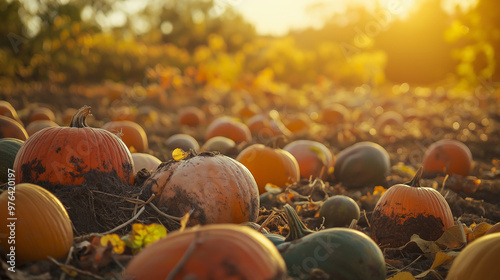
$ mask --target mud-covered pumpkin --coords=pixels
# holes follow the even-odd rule
[[[175,232],[146,248],[133,258],[127,266],[124,273],[124,279],[146,280],[155,279],[261,279],[286,279],[286,266],[275,246],[262,234],[245,226],[228,224],[210,225],[191,228],[182,232]]]
[[[0,141],[0,183],[6,183],[8,180],[8,176],[9,172],[8,170],[13,168],[14,162],[18,151],[24,142],[24,141],[18,139],[12,138],[2,138]]]
[[[11,250],[11,246],[15,246],[15,260],[21,262],[43,260],[48,260],[47,256],[55,258],[62,258],[66,256],[70,248],[73,244],[73,233],[71,221],[63,205],[53,194],[41,187],[33,184],[23,183],[15,186],[15,192],[11,192],[10,188],[0,195],[0,218],[2,222],[0,229],[0,250],[9,254]],[[10,202],[14,202],[15,206],[11,213],[8,207]],[[9,242],[10,236],[14,236],[15,244]],[[8,227],[12,222],[15,227]],[[16,220],[7,220],[10,218],[16,218]]]
[[[417,234],[425,240],[437,240],[443,233],[448,228],[454,225],[453,215],[447,202],[441,194],[433,188],[427,187],[421,187],[419,182],[423,169],[419,169],[412,181],[405,184],[397,184],[391,187],[385,192],[377,203],[373,211],[370,222],[371,226],[371,237],[379,244],[383,246],[388,246],[393,248],[402,246],[409,242],[412,235]]]
[[[465,247],[460,253],[458,257],[454,260],[446,278],[448,280],[467,280],[471,279],[492,280],[499,279],[500,271],[500,267],[497,262],[500,258],[500,233],[496,233],[488,234],[479,238]]]
[[[259,202],[259,194],[256,182],[246,167],[230,157],[208,153],[202,153],[196,156],[190,156],[178,161],[173,160],[160,166],[144,183],[143,188],[149,189],[157,195],[153,203],[169,215],[182,216],[192,209],[193,212],[189,220],[189,225],[220,223],[242,223],[248,221],[255,222],[258,216]]]
[[[16,183],[26,182],[30,183],[47,182],[51,184],[72,185],[77,185],[82,183],[87,175],[91,175],[92,172],[99,172],[101,177],[105,172],[109,176],[114,176],[124,182],[132,184],[134,178],[133,173],[133,164],[130,152],[122,141],[114,134],[104,129],[88,127],[85,120],[90,111],[90,107],[84,106],[75,114],[69,127],[51,127],[37,133],[28,139],[18,152],[14,164],[16,172]]]

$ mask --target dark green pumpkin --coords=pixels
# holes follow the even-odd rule
[[[18,139],[10,138],[2,138],[0,141],[0,183],[6,183],[8,180],[8,174],[9,174],[8,170],[13,168],[14,161],[18,151],[24,142],[24,141]]]
[[[276,246],[277,246],[285,242],[285,237],[281,235],[272,233],[267,233],[269,234],[263,234]]]

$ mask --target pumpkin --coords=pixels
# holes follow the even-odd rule
[[[287,128],[294,134],[306,133],[310,129],[311,125],[310,126],[311,119],[308,114],[303,113],[299,113],[295,115],[288,116],[284,119],[284,123]]]
[[[275,136],[282,135],[287,137],[291,137],[292,135],[291,131],[289,131],[280,119],[279,114],[276,110],[272,110],[267,114],[259,114],[252,117],[247,120],[246,124],[250,130],[254,138],[256,138],[260,140],[264,140]]]
[[[289,184],[296,182],[300,179],[299,167],[296,159],[287,151],[280,149],[276,149],[259,144],[254,144],[249,146],[242,151],[237,155],[236,159],[250,170],[257,183],[259,189],[259,193],[262,194],[266,192],[265,188],[266,184],[270,183],[282,188]]]
[[[325,200],[320,209],[319,214],[320,218],[324,218],[324,222],[323,224],[325,228],[340,227],[344,227],[350,225],[353,219],[359,220],[360,216],[360,210],[358,204],[351,198],[346,196],[340,195],[336,195]]]
[[[285,237],[281,235],[272,233],[268,233],[263,235],[270,240],[275,246],[277,246],[285,242]]]
[[[134,179],[133,172],[133,162],[129,151],[123,142],[115,135],[103,129],[87,127],[86,118],[90,111],[90,107],[84,106],[75,114],[69,127],[57,127],[47,128],[35,134],[26,141],[17,154],[14,164],[16,172],[16,183],[25,182],[31,183],[46,182],[51,184],[72,185],[80,185],[91,172],[107,172],[109,176],[117,177],[123,182],[132,184]]]
[[[352,187],[360,187],[380,185],[386,185],[386,177],[389,173],[390,169],[390,160],[388,152],[381,146],[372,142],[359,142],[341,151],[338,155],[335,161],[333,176],[336,181],[340,181],[344,185]]]
[[[25,141],[28,137],[28,135],[23,126],[19,123],[13,119],[5,116],[0,116],[0,138],[14,138],[19,139]]]
[[[30,136],[39,131],[45,128],[50,127],[58,127],[60,126],[56,123],[52,121],[48,120],[36,120],[34,121],[29,123],[26,127],[26,131],[29,136]]]
[[[500,233],[496,233],[488,234],[477,239],[472,243],[471,243],[464,248],[453,262],[448,272],[446,279],[451,280],[481,279],[482,280],[496,280],[500,274],[500,266],[498,266],[498,260],[500,257]]]
[[[148,148],[148,141],[146,133],[142,127],[138,124],[132,121],[126,120],[120,121],[113,121],[106,123],[101,127],[119,136],[121,139],[131,151],[138,152],[145,152]]]
[[[205,152],[219,152],[219,153],[227,155],[232,154],[236,154],[237,152],[236,144],[233,140],[226,137],[221,136],[218,136],[211,138],[204,143],[200,150],[200,151]]]
[[[156,196],[154,202],[159,208],[163,208],[166,213],[176,216],[182,216],[192,209],[194,210],[189,220],[189,225],[219,223],[241,223],[249,221],[255,222],[258,215],[259,202],[258,189],[253,177],[246,167],[235,160],[226,156],[207,153],[202,153],[197,156],[190,155],[179,161],[171,161],[160,166],[143,184],[143,188],[150,189]]]
[[[302,223],[298,217],[294,209],[289,205],[285,205],[285,211],[288,221],[290,229],[290,233],[284,242],[276,246],[285,261],[289,275],[295,279],[310,279],[310,275],[313,269],[320,269],[329,275],[330,279],[385,279],[386,274],[384,257],[380,249],[375,242],[363,233],[356,230],[343,228],[334,228],[323,230],[316,232],[308,230]]]
[[[27,123],[29,124],[30,123],[37,120],[44,120],[55,121],[55,116],[54,112],[50,109],[46,107],[35,107],[30,113],[28,117]]]
[[[199,151],[200,147],[198,141],[193,137],[187,134],[177,134],[170,136],[165,142],[167,148],[173,151],[177,148],[179,148],[185,151],[187,151],[192,150],[196,152]]]
[[[455,174],[463,176],[468,176],[471,171],[472,161],[473,161],[471,152],[467,146],[461,142],[454,140],[445,139],[438,141],[429,146],[424,155],[423,162],[423,167],[425,175],[432,175],[437,173],[450,174]]]
[[[286,145],[283,149],[289,152],[294,156],[298,163],[301,177],[304,178],[320,178],[324,180],[328,178],[330,166],[333,164],[333,156],[330,150],[323,144],[319,142],[311,140],[296,140]]]
[[[162,163],[161,160],[154,156],[149,154],[143,153],[132,153],[131,155],[132,157],[134,169],[134,174],[138,172],[140,170],[144,168],[148,170],[154,170]]]
[[[347,119],[349,115],[349,110],[343,105],[338,103],[322,109],[319,115],[319,119],[321,123],[328,125],[337,125],[345,122]]]
[[[405,245],[410,239],[413,234],[418,234],[422,239],[434,241],[440,237],[446,229],[454,225],[453,215],[447,202],[441,194],[433,188],[427,187],[421,187],[419,181],[422,174],[421,167],[410,183],[393,185],[384,193],[376,204],[371,217],[371,237],[379,244],[393,248]]]
[[[11,246],[15,246],[15,260],[21,262],[43,260],[47,260],[47,256],[55,258],[62,258],[66,256],[70,248],[73,244],[73,234],[71,221],[63,205],[53,194],[41,187],[33,184],[23,183],[15,186],[15,192],[11,192],[10,187],[0,195],[0,218],[3,222],[4,226],[0,227],[0,251],[11,252]],[[12,215],[8,209],[9,202],[15,202],[16,207]],[[15,244],[9,242],[9,237],[15,235]],[[16,220],[7,220],[10,218],[16,218]],[[9,227],[10,223],[16,227]]]
[[[220,117],[215,120],[208,126],[206,131],[205,140],[208,140],[216,136],[223,136],[231,139],[237,143],[250,142],[252,139],[251,133],[248,127],[243,123],[237,120],[227,117]]]
[[[286,279],[286,265],[276,248],[266,237],[254,230],[244,226],[228,224],[219,225],[208,225],[188,229],[182,232],[177,231],[158,241],[151,246],[145,248],[134,257],[127,266],[124,273],[124,279],[146,280],[153,279],[186,279],[190,278],[199,279]]]
[[[178,122],[180,125],[184,125],[194,127],[198,126],[205,123],[206,121],[206,116],[205,114],[202,110],[198,108],[193,106],[189,106],[181,109],[178,114]]]
[[[22,123],[15,109],[9,102],[2,100],[0,100],[0,116],[5,116],[15,120],[16,121],[20,124],[22,124]]]
[[[18,151],[24,142],[24,141],[18,139],[12,138],[2,138],[0,141],[0,183],[6,183],[8,180],[9,169],[13,169],[14,161]]]
[[[248,101],[244,101],[239,103],[234,106],[233,106],[232,110],[234,114],[241,117],[245,119],[248,119],[256,115],[261,113],[261,108],[257,105],[254,103]]]

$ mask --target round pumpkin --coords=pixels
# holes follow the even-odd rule
[[[8,180],[9,169],[12,169],[14,164],[15,158],[19,149],[23,145],[24,141],[18,139],[12,138],[2,138],[0,141],[0,183],[6,183]]]
[[[206,121],[206,116],[204,112],[200,109],[196,107],[192,106],[191,106],[183,108],[179,111],[178,116],[178,121],[180,125],[184,125],[194,127],[198,126],[205,123]]]
[[[2,100],[0,100],[0,116],[5,116],[15,120],[16,121],[20,124],[22,124],[22,122],[19,117],[16,110],[15,109],[9,102]]]
[[[333,164],[333,156],[330,150],[323,144],[319,142],[311,140],[296,140],[286,145],[283,149],[287,151],[294,156],[298,163],[301,177],[304,178],[320,178],[324,180],[328,178],[330,166]]]
[[[208,225],[188,229],[182,232],[175,232],[147,247],[134,257],[127,266],[124,273],[124,279],[148,280],[153,279],[273,279],[286,279],[286,266],[275,246],[263,235],[252,229],[240,225],[222,224],[220,225]],[[176,266],[181,268],[174,272]],[[184,257],[185,261],[180,263]]]
[[[221,136],[218,136],[211,138],[204,143],[200,150],[202,151],[211,152],[218,152],[226,155],[233,154],[237,153],[236,143],[233,140],[226,137]]]
[[[273,110],[267,114],[259,114],[252,117],[247,120],[246,124],[255,138],[262,140],[264,140],[275,136],[282,135],[289,137],[293,135],[288,129],[282,122],[279,117],[279,112]]]
[[[333,174],[336,181],[341,181],[344,185],[352,187],[361,187],[379,185],[386,185],[386,177],[390,171],[390,158],[388,152],[381,146],[372,142],[359,142],[341,151],[338,155],[335,161],[334,170]]]
[[[248,127],[243,123],[237,120],[227,117],[220,117],[212,122],[207,128],[205,137],[205,141],[216,136],[223,136],[231,139],[237,143],[250,142],[252,139],[251,133]]]
[[[310,127],[311,119],[306,113],[299,113],[295,115],[288,116],[284,119],[284,123],[287,128],[294,134],[304,133],[308,131],[309,131]]]
[[[23,126],[19,123],[13,119],[8,117],[2,116],[0,116],[0,138],[14,138],[19,139],[25,141],[28,137],[28,135]]]
[[[200,147],[198,141],[193,137],[187,134],[175,134],[171,136],[165,141],[165,143],[168,149],[173,150],[177,148],[179,148],[185,151],[187,151],[192,150],[196,152],[199,151]]]
[[[340,227],[344,227],[350,225],[353,219],[359,220],[360,216],[360,210],[358,204],[351,198],[347,196],[341,195],[337,195],[331,197],[324,201],[320,209],[319,214],[320,218],[325,219],[323,224],[325,228]]]
[[[319,119],[323,124],[332,125],[337,125],[345,122],[347,119],[349,115],[349,110],[343,105],[338,103],[322,109],[319,115]]]
[[[23,183],[15,186],[15,192],[10,192],[10,188],[0,195],[0,218],[3,222],[0,228],[0,243],[1,251],[7,252],[8,255],[11,251],[11,246],[15,246],[15,260],[21,262],[47,260],[47,256],[55,258],[62,258],[66,256],[70,248],[73,244],[73,233],[71,221],[63,205],[53,194],[41,187],[33,184]],[[9,202],[14,202],[16,207],[12,211],[8,210]],[[15,244],[9,242],[9,237],[15,237]],[[10,218],[16,218],[16,220],[7,220]],[[8,226],[13,224],[13,228]]]
[[[26,141],[17,154],[14,164],[16,172],[16,183],[25,182],[31,183],[46,182],[51,184],[72,185],[82,184],[86,176],[94,172],[105,172],[110,176],[114,176],[126,183],[132,184],[134,179],[133,172],[133,164],[130,152],[122,141],[115,135],[107,130],[88,127],[85,121],[87,116],[90,112],[90,107],[84,106],[75,114],[69,127],[57,127],[47,128],[35,134]]]
[[[106,123],[101,127],[113,133],[118,135],[121,139],[131,151],[140,152],[145,152],[148,148],[148,141],[146,133],[142,127],[138,124],[132,121],[125,120],[121,121],[113,121]]]
[[[371,237],[379,244],[393,248],[402,246],[409,242],[412,235],[417,233],[422,239],[433,241],[439,239],[445,230],[454,225],[453,215],[447,202],[441,194],[433,188],[427,187],[421,187],[419,181],[423,170],[420,169],[410,183],[402,184],[396,184],[389,188],[381,197],[373,210],[370,223]]]
[[[30,123],[37,120],[44,120],[55,121],[55,116],[54,112],[50,109],[46,107],[36,107],[29,114],[27,123],[29,124]]]
[[[189,225],[219,223],[242,223],[248,221],[255,222],[258,215],[259,202],[258,189],[254,179],[246,167],[233,159],[226,156],[207,153],[202,153],[197,156],[191,156],[179,161],[171,161],[159,167],[144,183],[143,188],[150,189],[156,196],[154,203],[168,214],[181,217],[192,209],[194,210],[189,220]]]
[[[256,181],[259,189],[259,193],[262,194],[266,192],[265,188],[266,184],[270,183],[282,188],[291,183],[297,182],[300,178],[299,166],[297,160],[287,151],[280,149],[276,149],[259,144],[254,144],[244,149],[235,159],[241,163],[249,169]]]
[[[26,131],[29,136],[30,136],[39,131],[45,128],[50,127],[58,127],[60,126],[56,123],[52,121],[48,120],[36,120],[34,121],[29,123],[26,127]]]
[[[424,155],[423,162],[424,174],[429,175],[438,173],[445,174],[455,174],[463,176],[467,176],[471,173],[472,159],[472,154],[469,148],[464,144],[456,140],[443,139],[443,140],[438,141],[429,146]]]
[[[154,170],[162,163],[161,160],[154,156],[149,154],[143,153],[133,153],[131,154],[132,158],[134,167],[134,174],[138,172],[140,170],[144,168],[148,170]]]
[[[467,280],[471,279],[492,280],[498,279],[500,272],[500,267],[498,264],[498,260],[500,257],[500,233],[487,234],[477,239],[464,248],[453,262],[446,278],[448,280]]]

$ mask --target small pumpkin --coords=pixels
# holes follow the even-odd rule
[[[0,100],[0,116],[5,116],[15,120],[16,121],[20,124],[22,124],[22,122],[19,117],[16,110],[15,109],[9,102],[2,100]]]
[[[113,176],[126,183],[132,184],[134,179],[133,172],[133,162],[129,151],[123,142],[115,135],[107,130],[88,127],[86,123],[86,118],[90,113],[90,107],[84,106],[75,114],[69,127],[57,127],[47,128],[35,134],[27,140],[19,150],[14,163],[17,183],[26,182],[30,183],[47,182],[51,184],[72,185],[79,185],[85,180],[85,176],[95,171],[100,172],[107,172],[109,176]]]
[[[298,163],[301,177],[304,178],[319,178],[326,180],[329,175],[329,169],[333,162],[333,156],[330,150],[323,144],[317,141],[309,140],[296,140],[286,145],[283,149],[289,152],[294,156]]]
[[[0,183],[6,183],[8,180],[8,174],[9,174],[8,170],[13,168],[15,158],[19,149],[23,145],[24,141],[18,139],[12,138],[2,138],[0,141]]]
[[[205,152],[218,152],[225,155],[236,154],[237,152],[236,144],[233,140],[226,137],[220,136],[216,136],[206,141],[202,146],[200,150],[200,151]]]
[[[259,114],[252,117],[247,120],[246,124],[250,130],[253,137],[258,139],[263,140],[271,138],[275,136],[283,135],[287,137],[291,137],[292,133],[288,129],[282,122],[279,116],[279,114],[276,110],[272,110],[267,114]]]
[[[278,186],[282,188],[288,184],[296,182],[300,179],[299,166],[297,160],[287,151],[280,149],[276,149],[260,144],[253,144],[244,149],[235,159],[241,163],[249,169],[257,183],[261,195],[266,192],[265,188],[266,184],[270,183]]]
[[[496,280],[500,274],[500,266],[498,266],[498,260],[500,257],[500,233],[494,233],[485,235],[477,239],[465,247],[453,262],[448,272],[446,279],[449,280],[466,280],[471,279],[492,280]]]
[[[319,117],[320,122],[327,125],[337,125],[343,123],[348,119],[349,115],[349,111],[344,105],[337,103],[322,109],[320,112]]]
[[[284,120],[284,123],[287,128],[294,134],[298,134],[305,133],[310,130],[311,124],[311,118],[305,113],[297,113],[299,114],[287,116]]]
[[[180,109],[178,115],[178,122],[180,125],[184,125],[194,127],[198,126],[205,123],[206,121],[206,116],[204,112],[200,109],[196,107],[192,106],[191,106]]]
[[[168,149],[172,150],[172,151],[178,148],[183,150],[186,151],[192,150],[196,152],[198,152],[200,148],[198,141],[193,137],[187,134],[175,134],[171,136],[165,141],[165,143]]]
[[[223,136],[231,139],[237,143],[250,142],[252,139],[251,133],[248,127],[243,123],[237,120],[227,117],[220,117],[215,120],[208,126],[206,131],[205,140],[208,140],[216,136]]]
[[[117,134],[130,150],[136,152],[145,152],[148,148],[148,141],[146,133],[142,127],[138,124],[132,121],[126,120],[120,121],[113,121],[106,123],[101,127],[115,134]]]
[[[366,141],[357,143],[341,151],[335,160],[334,170],[333,174],[336,181],[340,181],[345,185],[351,187],[360,187],[380,185],[386,185],[386,177],[389,173],[390,169],[390,158],[388,152],[381,146],[375,143]]]
[[[350,225],[353,219],[359,220],[360,216],[360,210],[358,204],[351,198],[347,196],[341,195],[337,195],[331,197],[324,201],[321,207],[319,212],[319,216],[325,220],[323,224],[325,228],[340,227],[345,227]]]
[[[157,167],[162,163],[161,160],[154,156],[149,154],[143,153],[132,153],[131,155],[132,157],[134,169],[134,174],[138,172],[140,170],[144,168],[148,170],[156,170]]]
[[[423,167],[425,175],[430,175],[438,173],[447,174],[455,174],[463,176],[467,176],[471,173],[472,160],[472,154],[469,148],[464,144],[456,140],[448,139],[445,139],[438,141],[429,146],[424,155],[423,162]]]
[[[28,135],[26,131],[22,125],[13,119],[5,116],[0,116],[0,138],[15,138],[24,141],[28,138]]]
[[[192,209],[194,210],[189,220],[189,225],[219,223],[241,223],[249,221],[255,222],[258,215],[259,202],[258,189],[253,177],[246,167],[235,160],[226,156],[207,153],[202,153],[197,156],[190,155],[179,161],[171,161],[159,167],[143,184],[143,188],[150,189],[156,196],[154,203],[168,214],[181,217]]]
[[[53,111],[49,108],[45,107],[35,107],[30,113],[28,117],[27,123],[29,124],[30,123],[37,120],[44,120],[55,121],[55,115]]]
[[[409,183],[392,185],[381,197],[374,208],[371,218],[371,237],[379,244],[393,248],[405,245],[410,239],[413,234],[417,234],[425,240],[437,240],[443,233],[448,228],[454,225],[453,215],[447,202],[441,194],[433,188],[420,186],[420,178],[422,174],[422,169],[421,167],[414,177]]]
[[[158,241],[152,246],[147,247],[134,257],[127,266],[124,273],[124,279],[148,280],[153,279],[186,279],[190,278],[201,279],[286,279],[286,265],[276,248],[266,237],[252,229],[241,225],[221,224],[219,225],[209,225],[191,228],[181,232],[177,231]],[[181,269],[175,270],[176,266]],[[185,261],[181,261],[185,257]]]
[[[52,121],[48,120],[36,120],[34,121],[29,123],[26,127],[26,131],[29,136],[30,136],[39,131],[45,128],[50,127],[58,127],[60,126],[56,123]]]
[[[1,251],[9,253],[11,245],[15,246],[15,260],[21,262],[47,260],[47,256],[55,258],[62,258],[66,256],[70,248],[73,244],[73,233],[71,221],[63,205],[52,193],[37,185],[26,183],[15,185],[15,192],[11,194],[10,190],[4,191],[0,196],[0,220],[7,222],[0,229],[0,243]],[[15,207],[14,215],[10,214],[8,208],[8,202],[14,202],[19,207]],[[15,245],[9,242],[9,238],[15,234]],[[18,218],[14,221],[9,221],[8,218]],[[14,224],[15,228],[8,227],[9,224]]]

